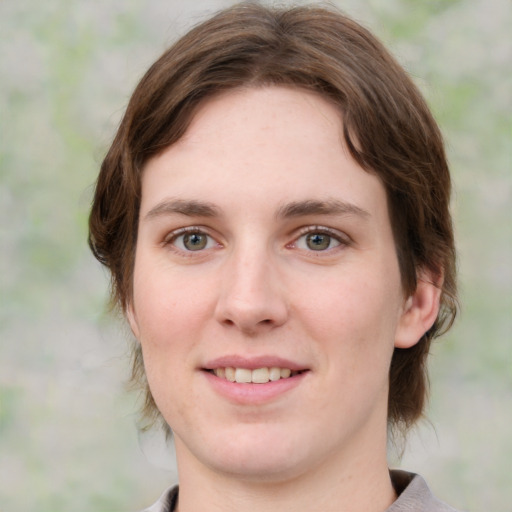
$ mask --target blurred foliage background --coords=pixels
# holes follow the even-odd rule
[[[1,512],[136,511],[151,503],[177,476],[158,436],[140,436],[136,427],[137,396],[127,394],[122,386],[128,374],[127,329],[105,312],[108,278],[86,249],[86,221],[96,173],[134,86],[150,63],[179,35],[214,11],[233,2],[226,1],[130,0],[0,0],[0,508]],[[453,331],[435,345],[431,359],[432,397],[428,420],[411,437],[400,466],[423,474],[438,495],[455,506],[471,511],[510,512],[512,499],[512,347],[512,233],[511,222],[512,156],[512,43],[512,2],[506,0],[338,0],[337,5],[374,31],[388,46],[421,87],[444,131],[455,182],[454,211],[458,239],[462,313]]]

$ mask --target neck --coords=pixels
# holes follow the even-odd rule
[[[385,512],[396,498],[389,474],[386,457],[385,438],[383,450],[369,452],[369,456],[361,456],[361,453],[346,454],[342,462],[339,457],[333,457],[333,460],[297,474],[284,476],[270,480],[257,479],[245,479],[235,476],[218,472],[197,464],[193,458],[186,456],[184,465],[180,453],[184,448],[177,439],[177,449],[180,484],[178,512],[193,512],[199,510],[208,510],[212,512],[283,512],[291,510],[298,512],[309,512],[313,510],[333,510],[333,504],[338,512]]]

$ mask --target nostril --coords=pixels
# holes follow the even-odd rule
[[[236,327],[245,332],[254,333],[260,329],[267,330],[281,325],[286,321],[287,315],[287,311],[286,307],[281,300],[277,301],[275,294],[269,301],[265,296],[251,300],[243,300],[230,294],[219,298],[215,311],[215,319],[226,328],[232,328]]]

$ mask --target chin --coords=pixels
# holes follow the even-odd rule
[[[246,425],[242,433],[217,436],[208,443],[204,443],[195,454],[197,459],[201,460],[214,471],[235,477],[242,480],[256,482],[278,482],[292,479],[302,473],[304,469],[311,465],[310,457],[303,448],[307,446],[307,441],[296,439],[287,432],[265,432],[263,427],[251,428]]]
[[[230,458],[230,460],[222,461],[216,460],[215,463],[218,471],[248,482],[275,483],[294,479],[303,472],[302,466],[306,466],[306,464],[300,464],[300,461],[295,460],[290,460],[290,458],[276,454],[270,457],[270,451],[265,451],[263,456],[260,449],[258,456],[246,455],[242,457]]]

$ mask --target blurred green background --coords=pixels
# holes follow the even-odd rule
[[[144,71],[169,43],[215,10],[234,2],[213,0],[191,2],[166,0],[44,0],[0,0],[0,512],[136,511],[151,503],[176,476],[170,457],[165,457],[156,437],[138,435],[136,427],[137,396],[126,393],[123,384],[128,374],[126,329],[105,313],[108,279],[86,247],[86,221],[96,173],[131,92]],[[452,333],[435,345],[431,361],[432,397],[428,420],[411,437],[401,466],[422,473],[439,496],[456,506],[471,511],[512,511],[512,231],[511,225],[512,153],[512,2],[506,0],[338,0],[337,5],[374,31],[389,47],[422,88],[445,134],[455,182],[454,211],[458,239],[462,312]]]

